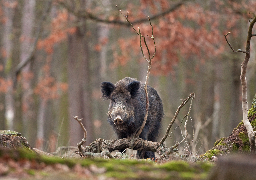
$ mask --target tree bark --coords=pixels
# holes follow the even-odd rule
[[[251,152],[255,152],[256,151],[255,146],[255,133],[249,121],[248,116],[248,110],[247,91],[247,82],[246,77],[247,65],[249,61],[250,57],[250,43],[252,36],[252,30],[254,25],[256,21],[256,15],[253,20],[252,20],[248,29],[248,32],[246,46],[246,53],[245,58],[241,65],[241,74],[240,78],[242,87],[242,103],[243,121],[245,127],[246,127],[250,143]]]

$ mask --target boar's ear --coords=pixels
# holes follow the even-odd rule
[[[114,84],[113,84],[109,82],[102,82],[101,86],[101,90],[103,95],[103,97],[109,98],[109,97],[114,90],[115,88]]]
[[[128,88],[127,88],[130,93],[132,98],[134,98],[135,97],[137,92],[140,87],[140,82],[138,81],[135,81],[131,82],[129,85],[128,83]]]

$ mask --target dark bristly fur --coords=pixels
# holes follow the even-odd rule
[[[146,96],[144,87],[145,85],[133,78],[127,77],[115,83],[115,85],[109,82],[103,82],[101,86],[101,90],[104,98],[110,99],[110,102],[108,112],[108,121],[113,127],[119,139],[124,138],[131,137],[138,131],[144,120],[144,117],[146,113]],[[149,105],[148,116],[147,121],[143,130],[139,137],[145,140],[156,141],[161,123],[161,120],[163,116],[163,109],[162,102],[156,90],[149,86],[147,86],[148,92],[149,101]],[[149,151],[138,151],[138,158],[155,158],[154,152]]]

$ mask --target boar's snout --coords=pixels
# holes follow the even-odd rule
[[[118,115],[114,120],[114,124],[115,124],[119,125],[123,123],[123,121],[120,115]]]

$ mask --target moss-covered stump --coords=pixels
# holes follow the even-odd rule
[[[21,148],[25,148],[32,149],[30,145],[28,143],[25,137],[21,136],[21,133],[15,132],[17,131],[5,130],[0,130],[0,147],[9,148],[15,148],[13,149]]]
[[[236,128],[234,128],[230,136],[222,138],[216,141],[213,148],[209,150],[204,154],[200,157],[211,159],[212,159],[213,156],[223,155],[224,154],[228,154],[232,152],[249,152],[250,150],[250,145],[248,136],[247,131],[242,121],[241,121]],[[252,106],[249,110],[248,113],[248,117],[251,124],[255,132],[256,130],[256,96],[253,101]]]

